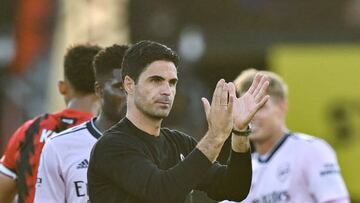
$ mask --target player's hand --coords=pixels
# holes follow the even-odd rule
[[[208,132],[213,135],[220,138],[225,140],[229,136],[233,126],[233,108],[235,93],[230,93],[229,90],[234,88],[233,83],[229,84],[225,82],[226,81],[222,79],[218,81],[218,82],[214,91],[212,101],[210,106],[208,99],[202,98],[202,100],[204,107],[208,124],[209,131]]]
[[[255,77],[250,87],[245,94],[244,94],[239,98],[235,97],[234,102],[233,112],[234,118],[233,123],[234,121],[234,129],[239,130],[245,129],[255,114],[268,100],[270,96],[266,94],[267,89],[269,85],[269,82],[265,75],[258,73]],[[236,90],[234,85],[230,85],[230,95],[234,95]]]

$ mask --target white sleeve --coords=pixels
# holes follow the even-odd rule
[[[62,177],[61,168],[61,161],[53,146],[52,140],[48,140],[45,145],[42,151],[38,172],[37,177],[37,182],[35,192],[35,196],[34,203],[58,203],[65,202],[65,184]]]
[[[348,199],[349,195],[343,179],[341,175],[340,168],[337,161],[336,155],[334,151],[325,141],[321,140],[315,140],[309,144],[309,148],[306,151],[305,159],[307,163],[304,167],[305,167],[305,175],[307,179],[309,186],[310,193],[313,194],[317,201],[318,202],[330,202],[342,199]]]

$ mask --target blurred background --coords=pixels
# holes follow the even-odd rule
[[[9,138],[16,128],[26,120],[44,112],[57,111],[64,107],[64,103],[56,88],[57,81],[62,78],[62,60],[67,46],[77,43],[90,42],[106,46],[116,43],[132,43],[146,39],[157,41],[165,44],[177,51],[183,60],[179,70],[180,80],[173,110],[165,125],[178,128],[200,140],[206,128],[204,113],[200,98],[204,96],[209,98],[218,79],[223,78],[231,82],[243,69],[250,67],[274,71],[283,76],[290,88],[288,125],[291,130],[305,132],[325,139],[333,146],[337,153],[344,178],[351,194],[352,202],[360,202],[360,165],[360,156],[360,0],[317,0],[313,1],[295,0],[184,0],[180,1],[170,0],[75,0],[39,0],[35,1],[23,0],[0,0],[0,152],[2,153]]]

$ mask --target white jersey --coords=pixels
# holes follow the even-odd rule
[[[307,135],[298,133],[290,133],[285,135],[271,151],[264,156],[254,153],[252,158],[253,170],[253,174],[252,183],[249,195],[243,202],[246,203],[283,203],[287,202],[296,203],[318,203],[333,200],[342,200],[339,202],[349,202],[349,195],[341,175],[335,152],[324,140]]]
[[[63,203],[67,202],[76,203],[86,203],[90,201],[87,192],[87,171],[91,149],[97,140],[101,136],[101,132],[94,126],[94,118],[92,120],[71,128],[51,137],[46,143],[42,151],[38,173],[38,178],[37,182],[34,202],[39,203]]]

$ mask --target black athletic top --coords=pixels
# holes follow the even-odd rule
[[[230,158],[227,166],[216,163],[212,164],[202,152],[195,148],[197,142],[191,137],[181,132],[161,127],[160,136],[156,137],[145,132],[139,129],[126,118],[125,118],[114,126],[104,134],[96,144],[92,150],[88,172],[88,182],[90,202],[95,203],[105,202],[110,203],[118,203],[122,202],[131,203],[178,203],[183,202],[188,194],[194,189],[201,190],[207,193],[210,198],[217,200],[222,200],[226,199],[240,201],[246,197],[249,191],[251,183],[252,172],[250,152],[246,153],[241,153],[231,152]]]

